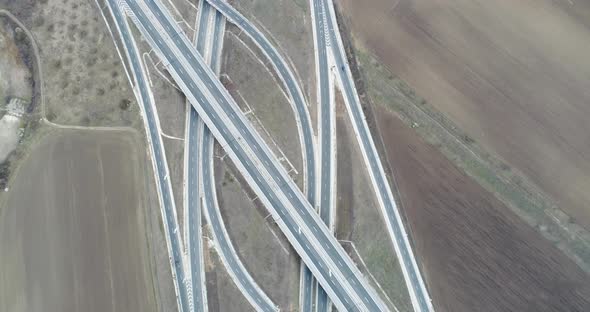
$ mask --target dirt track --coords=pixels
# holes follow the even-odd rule
[[[376,107],[376,114],[381,132],[387,147],[388,161],[393,164],[404,210],[408,218],[412,236],[415,242],[417,255],[424,267],[423,271],[437,311],[461,312],[482,311],[588,311],[590,307],[590,278],[548,241],[542,238],[538,234],[481,187],[451,164],[440,152],[420,139],[415,132],[382,107]]]
[[[358,42],[366,46],[394,73],[409,83],[417,93],[446,115],[487,149],[501,156],[511,165],[522,171],[554,198],[560,207],[587,228],[590,228],[590,209],[586,209],[590,194],[590,144],[588,138],[590,126],[587,120],[590,115],[590,94],[587,90],[590,83],[590,65],[587,52],[590,48],[590,2],[577,0],[573,6],[567,1],[532,0],[518,1],[507,0],[489,1],[454,0],[402,0],[398,1],[380,0],[363,1],[341,0],[344,13],[350,17],[351,28]]]
[[[149,270],[143,212],[145,199],[140,169],[141,161],[135,140],[129,133],[99,133],[56,130],[31,151],[14,180],[6,202],[0,211],[0,311],[46,311],[51,312],[88,311],[155,311],[154,291]]]

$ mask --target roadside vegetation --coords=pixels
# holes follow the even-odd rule
[[[0,70],[8,75],[1,75],[0,82],[0,118],[4,118],[9,114],[14,114],[14,118],[18,118],[18,129],[16,133],[3,133],[2,144],[3,149],[10,148],[2,153],[8,155],[0,160],[0,204],[6,191],[10,188],[9,182],[20,161],[26,154],[31,142],[35,139],[35,135],[39,127],[39,96],[33,76],[37,70],[31,45],[23,29],[18,26],[13,17],[3,13],[0,17],[0,32],[2,32],[2,48],[0,52]],[[16,146],[7,146],[5,141],[8,137],[16,135]],[[20,102],[15,113],[9,106],[9,102],[17,98]]]
[[[138,126],[140,122],[140,114],[119,57],[99,9],[94,1],[46,0],[39,3],[32,11],[30,28],[39,46],[43,73],[42,81],[45,91],[45,114],[48,121],[64,125],[87,126]]]
[[[421,137],[441,151],[444,155],[487,190],[494,194],[515,213],[546,238],[551,241],[587,272],[590,272],[590,234],[578,225],[553,203],[532,183],[525,178],[522,174],[499,159],[482,149],[475,140],[463,132],[449,120],[416,94],[410,87],[382,66],[368,51],[356,50],[356,55],[366,83],[368,94],[375,103],[381,103],[394,112],[408,125],[413,128]]]

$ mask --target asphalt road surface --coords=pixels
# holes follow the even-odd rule
[[[432,311],[432,305],[415,259],[397,207],[390,188],[364,115],[349,67],[338,29],[332,0],[320,0],[328,10],[329,16],[326,17],[333,55],[342,86],[343,92],[355,130],[375,188],[380,205],[384,213],[387,227],[395,247],[415,310],[420,311]]]
[[[163,11],[159,2],[150,0],[139,3],[133,0],[126,0],[135,16],[134,20],[159,56],[164,59],[173,77],[217,138],[237,165],[261,199],[272,213],[281,228],[338,307],[343,310],[366,310],[375,311],[386,310],[385,306],[323,223],[307,200],[292,181],[257,133],[251,127],[233,100],[201,58],[167,12]],[[206,96],[214,105],[202,100]]]
[[[145,74],[140,63],[141,58],[129,29],[129,27],[119,6],[117,0],[108,0],[108,4],[115,21],[117,28],[122,39],[135,81],[134,89],[139,103],[143,107],[145,125],[151,146],[153,159],[155,168],[157,186],[159,190],[161,205],[164,212],[162,216],[164,220],[164,225],[172,268],[174,276],[174,282],[179,302],[179,309],[181,312],[187,310],[189,306],[188,292],[185,282],[185,277],[183,264],[182,249],[176,215],[176,211],[171,186],[168,179],[168,170],[161,137],[159,131],[153,98],[150,93]]]
[[[192,291],[193,295],[193,305],[195,311],[207,311],[206,283],[204,273],[202,237],[202,233],[201,229],[202,225],[201,216],[202,209],[201,194],[201,184],[199,170],[199,164],[202,157],[200,153],[199,146],[202,139],[202,122],[198,116],[197,112],[191,104],[188,113],[188,120],[187,131],[185,141],[185,149],[187,149],[186,176],[186,203],[188,212],[185,226],[188,226],[187,245],[188,257],[190,265]],[[198,33],[195,38],[197,50],[202,54],[205,49],[205,43],[207,39],[209,8],[202,0],[201,9],[198,13]]]
[[[318,186],[319,204],[318,211],[323,222],[331,228],[333,225],[333,214],[335,193],[336,191],[333,187],[335,184],[335,160],[334,119],[333,115],[335,111],[333,99],[331,97],[330,71],[328,59],[328,45],[330,44],[327,32],[327,23],[325,19],[326,9],[322,1],[315,0],[311,0],[312,11],[314,24],[314,34],[316,59],[319,106],[318,112],[319,128],[319,162],[320,182]],[[302,304],[303,311],[312,311],[312,297],[311,290],[315,282],[316,288],[316,311],[322,312],[329,311],[331,305],[329,301],[326,293],[317,283],[314,279],[307,276],[312,274],[307,268],[305,268],[303,280],[304,280],[304,288]]]
[[[195,170],[191,171],[190,180],[198,180],[198,176],[201,176],[203,198],[205,211],[212,230],[216,247],[228,272],[240,290],[256,309],[260,311],[277,311],[276,306],[255,282],[241,262],[236,251],[233,247],[221,216],[216,195],[216,188],[213,169],[213,136],[204,123],[197,115],[196,110],[192,107],[190,119],[191,126],[195,125],[195,131],[201,135],[200,139],[191,142],[190,156],[191,166],[200,167],[199,171]],[[222,46],[223,30],[223,24],[225,20],[222,15],[209,5],[206,1],[202,1],[197,40],[197,50],[209,60],[209,64],[214,72],[219,76],[220,66],[219,58]],[[209,24],[210,14],[214,14],[213,25]],[[212,38],[212,41],[208,51],[205,43]]]

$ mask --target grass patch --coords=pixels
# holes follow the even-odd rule
[[[388,236],[382,236],[381,238],[372,240],[359,245],[357,245],[367,268],[375,278],[380,277],[378,282],[394,305],[400,311],[413,311],[405,281],[397,259],[394,262],[392,258],[391,243]]]

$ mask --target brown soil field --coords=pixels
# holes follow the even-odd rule
[[[459,170],[434,147],[425,143],[415,132],[385,108],[378,106],[376,110],[377,121],[386,149],[387,161],[393,166],[402,205],[421,265],[436,311],[588,311],[590,307],[590,277],[550,243],[512,213],[490,193],[486,191]]]
[[[0,311],[156,311],[156,306],[146,237],[144,212],[145,200],[144,180],[141,169],[143,159],[137,148],[138,138],[128,133],[117,132],[105,133],[55,130],[34,148],[17,173],[0,214]]]
[[[590,82],[590,63],[587,56],[590,45],[590,1],[512,1],[508,0],[488,1],[448,0],[444,1],[410,0],[389,1],[381,0],[362,1],[342,0],[338,2],[347,17],[356,41],[374,53],[380,61],[414,88],[416,92],[444,114],[488,150],[498,155],[515,168],[522,172],[551,196],[560,207],[586,228],[590,228],[590,211],[586,204],[590,199],[590,143],[588,136],[590,125],[587,121],[590,111],[588,86]]]

